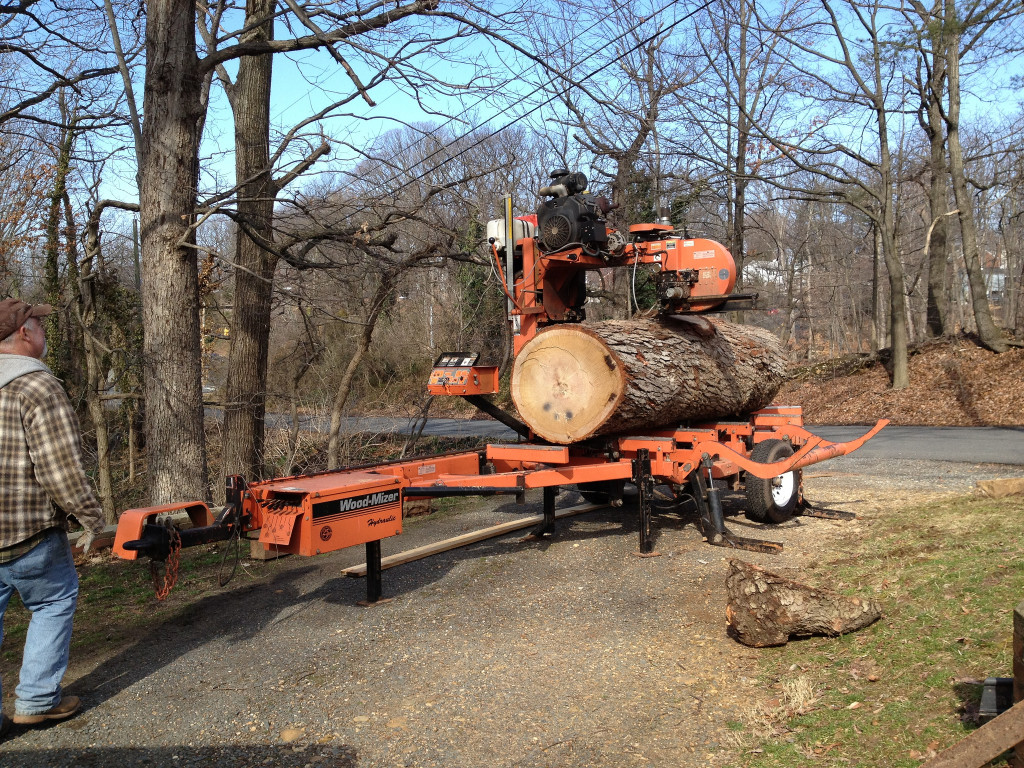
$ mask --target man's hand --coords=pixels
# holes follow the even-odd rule
[[[84,555],[88,554],[96,537],[96,533],[92,530],[86,529],[78,540],[78,544],[81,549],[81,553]]]

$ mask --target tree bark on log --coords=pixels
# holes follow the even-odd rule
[[[777,337],[764,329],[701,316],[668,319],[614,320],[590,323],[557,325],[542,331],[523,347],[513,366],[511,396],[524,423],[549,442],[567,444],[595,436],[658,428],[679,424],[740,416],[769,405],[784,381],[786,355]]]
[[[752,564],[737,560],[729,560],[730,571],[726,579],[728,598],[726,613],[728,622],[734,636],[743,644],[754,647],[785,645],[791,636],[825,635],[835,636],[852,632],[868,626],[882,616],[880,605],[874,600],[846,597],[827,589],[818,589],[778,576]]]

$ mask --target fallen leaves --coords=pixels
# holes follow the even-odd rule
[[[888,375],[880,364],[846,373],[857,366],[823,366],[813,377],[786,382],[775,402],[803,406],[805,422],[815,424],[865,424],[880,418],[889,418],[894,425],[968,426],[1024,426],[1024,389],[1018,385],[1024,378],[1024,349],[1015,348],[998,355],[978,346],[969,337],[926,343],[914,351],[909,362],[910,387],[897,391],[891,389]]]

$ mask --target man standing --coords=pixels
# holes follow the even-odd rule
[[[73,515],[86,530],[81,542],[85,552],[105,523],[101,509],[82,467],[79,425],[71,403],[60,382],[41,361],[46,351],[45,331],[40,319],[53,311],[49,305],[33,305],[11,298],[0,301],[0,639],[4,612],[15,589],[31,615],[16,694],[13,722],[29,726],[70,717],[81,707],[79,697],[62,695],[61,682],[67,668],[73,617],[77,603],[78,580],[66,532],[68,515]],[[0,735],[10,727],[10,720],[0,712]]]

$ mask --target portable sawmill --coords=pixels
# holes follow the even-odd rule
[[[609,200],[586,193],[586,176],[557,169],[539,195],[545,199],[532,215],[514,218],[510,198],[505,199],[503,218],[488,222],[488,239],[506,298],[513,335],[512,395],[519,414],[503,411],[488,396],[499,392],[499,368],[480,364],[476,353],[445,353],[438,358],[426,385],[430,394],[461,397],[518,433],[520,442],[489,445],[483,449],[344,468],[313,474],[250,482],[236,476],[227,479],[226,506],[216,511],[200,500],[125,511],[119,519],[113,552],[126,560],[144,556],[167,567],[160,593],[170,589],[180,548],[239,538],[258,540],[268,551],[313,556],[363,543],[366,553],[367,604],[379,601],[382,591],[381,539],[401,534],[404,501],[453,496],[523,495],[531,489],[543,489],[543,515],[532,536],[549,536],[555,532],[555,497],[559,487],[575,486],[588,503],[621,506],[626,483],[636,486],[640,555],[653,553],[651,518],[656,486],[667,486],[674,501],[693,505],[703,537],[712,545],[769,551],[781,550],[780,543],[734,536],[725,526],[719,487],[743,488],[748,519],[771,524],[783,523],[795,514],[851,518],[847,513],[817,509],[803,500],[801,468],[855,451],[887,424],[884,419],[856,441],[831,443],[805,429],[800,407],[771,405],[783,377],[782,349],[768,332],[710,317],[717,312],[756,308],[757,294],[736,294],[736,265],[730,252],[716,241],[678,236],[669,223],[634,224],[626,236],[608,226]],[[644,320],[586,323],[587,272],[643,266],[656,272],[657,312]],[[176,527],[170,515],[186,512],[192,525]]]

